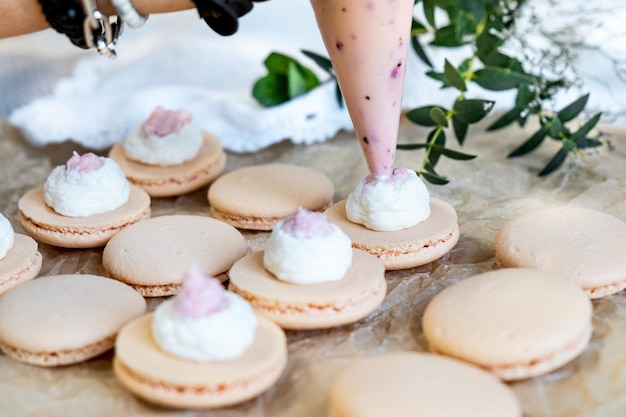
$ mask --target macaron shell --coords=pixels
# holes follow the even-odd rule
[[[371,357],[359,358],[342,369],[332,382],[329,401],[329,417],[396,417],[419,416],[454,417],[521,417],[522,413],[519,401],[511,389],[492,375],[477,368],[456,360],[436,355],[412,352],[397,352]]]
[[[276,222],[296,213],[299,207],[315,211],[323,211],[332,204],[334,189],[332,181],[325,174],[310,168],[285,164],[267,164],[241,168],[223,175],[212,184],[208,191],[208,198],[213,216],[239,228],[257,230],[271,230]]]
[[[64,365],[81,361],[97,355],[113,347],[115,335],[125,323],[145,312],[146,304],[144,298],[130,287],[110,278],[84,274],[43,276],[18,286],[0,296],[0,346],[3,351],[18,360],[44,366]]]
[[[39,187],[27,193],[18,201],[18,219],[24,231],[40,242],[64,248],[91,248],[104,246],[110,238],[124,228],[139,221],[151,217],[150,196],[141,188],[131,185],[131,193],[128,201],[117,209],[87,217],[68,217],[57,213],[44,202],[43,195],[43,187]]]
[[[440,258],[452,249],[457,244],[460,233],[457,221],[457,213],[451,205],[435,198],[430,198],[431,214],[427,219],[412,227],[392,232],[375,231],[359,224],[351,222],[346,216],[346,201],[342,200],[332,206],[325,212],[331,221],[338,226],[351,238],[353,247],[364,250],[377,257],[381,260],[387,270],[404,269],[423,265]]]
[[[353,262],[344,278],[336,281],[314,284],[299,285],[282,281],[266,270],[263,264],[263,251],[251,253],[234,264],[230,272],[229,289],[247,299],[257,312],[264,315],[286,329],[313,329],[330,327],[355,322],[366,316],[377,308],[382,302],[386,294],[386,282],[384,276],[384,268],[379,260],[363,251],[353,249]]]
[[[114,145],[109,153],[109,157],[116,161],[130,182],[144,189],[151,197],[167,197],[181,195],[199,189],[213,181],[224,169],[226,162],[226,157],[219,139],[213,135],[203,132],[204,142],[197,156],[190,160],[176,165],[151,165],[132,160],[126,157],[121,143]]]
[[[427,306],[422,321],[424,334],[432,351],[465,360],[492,371],[502,378],[509,380],[524,378],[541,374],[557,368],[568,362],[580,353],[588,343],[591,332],[592,304],[581,288],[566,278],[538,270],[511,268],[483,273],[466,279],[446,288],[437,294]]]
[[[272,386],[281,375],[285,367],[287,358],[286,338],[284,333],[277,325],[262,317],[258,317],[259,321],[254,342],[240,357],[229,361],[203,363],[182,359],[161,350],[153,339],[151,330],[152,314],[148,314],[131,322],[122,329],[117,338],[114,363],[115,375],[124,386],[136,395],[151,402],[162,405],[183,408],[205,408],[220,407],[243,402],[260,394]]]
[[[204,274],[225,280],[228,271],[234,262],[244,256],[248,250],[247,243],[239,231],[226,223],[208,217],[195,215],[166,215],[152,218],[138,223],[122,231],[109,241],[104,248],[102,262],[108,275],[132,286],[145,296],[163,296],[177,294],[189,265],[196,263]]]
[[[578,207],[551,207],[532,210],[508,221],[496,233],[495,243],[497,263],[503,267],[521,267],[536,268],[566,276],[581,286],[592,299],[614,294],[626,287],[626,222],[603,212]]]
[[[38,245],[36,241],[30,237],[19,233],[14,233],[14,246],[9,250],[4,258],[0,259],[0,295],[12,288],[36,277],[41,270],[43,257],[38,250]]]

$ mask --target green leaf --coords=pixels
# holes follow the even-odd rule
[[[399,144],[395,147],[400,150],[413,150],[424,149],[428,147],[429,146],[425,143],[418,143],[414,144]]]
[[[536,81],[534,77],[523,73],[516,72],[506,68],[490,67],[485,67],[485,68],[478,70],[473,74],[472,79],[474,81],[482,87],[489,90],[499,91],[517,88],[521,85],[526,84],[532,84]]]
[[[600,120],[602,113],[598,113],[595,115],[582,126],[575,132],[574,132],[570,138],[571,140],[576,141],[583,137],[586,137],[589,132],[594,128]]]
[[[515,107],[520,110],[526,109],[537,97],[537,93],[533,89],[529,88],[530,86],[526,84],[519,85],[518,91],[516,97]]]
[[[460,145],[463,145],[465,139],[468,131],[468,124],[462,121],[455,115],[453,115],[452,120],[453,130],[454,130],[457,141]]]
[[[427,160],[424,165],[424,170],[418,173],[420,175],[426,180],[432,184],[437,185],[444,185],[449,182],[446,178],[439,175],[435,170],[433,165]]]
[[[320,84],[319,80],[315,74],[309,69],[305,67],[293,58],[273,51],[265,60],[264,64],[268,71],[267,75],[257,80],[253,86],[252,93],[253,97],[262,105],[268,107],[280,104],[298,96],[302,95],[316,87]]]
[[[426,75],[431,78],[442,83],[442,88],[445,88],[450,86],[450,85],[447,80],[444,73],[440,73],[435,71],[426,71]]]
[[[439,154],[455,160],[469,160],[473,159],[477,156],[453,150],[452,149],[437,145],[433,145],[431,148],[436,149]]]
[[[420,35],[424,34],[428,32],[428,30],[425,25],[420,22],[414,18],[412,21],[411,32],[411,36],[416,37]]]
[[[479,57],[481,61],[485,66],[490,67],[496,67],[509,69],[516,72],[524,73],[523,67],[520,61],[498,52],[487,55],[481,55],[479,50]]]
[[[276,74],[269,74],[266,76],[261,78],[254,84],[252,94],[253,96],[262,106],[269,107],[283,103],[289,99],[286,84],[286,80],[284,75]]]
[[[444,69],[444,73],[450,85],[451,85],[457,89],[462,92],[466,92],[466,87],[465,80],[461,76],[457,69],[446,59],[445,60]]]
[[[549,127],[543,126],[521,145],[517,148],[508,154],[509,158],[521,156],[526,154],[537,148],[543,141],[549,133]]]
[[[344,107],[344,102],[342,93],[340,87],[338,83],[336,83],[335,94],[336,100],[338,104],[339,107],[342,108]]]
[[[285,75],[288,69],[289,63],[295,61],[291,57],[275,52],[273,52],[265,58],[264,64],[267,70],[271,73],[281,74]]]
[[[434,185],[445,185],[449,183],[449,180],[436,174],[428,173],[430,172],[421,172],[421,175],[425,180]]]
[[[437,106],[430,105],[410,110],[406,113],[406,117],[412,122],[418,125],[422,126],[431,127],[439,125],[431,116],[431,110]],[[441,109],[445,114],[449,110],[442,108]]]
[[[432,63],[429,58],[422,46],[420,40],[415,36],[414,35],[411,39],[411,43],[412,47],[416,54],[420,59],[423,62],[429,67],[433,67]]]
[[[599,140],[595,138],[580,138],[575,141],[576,145],[578,149],[583,149],[594,148],[602,145],[602,141]]]
[[[488,56],[495,53],[504,41],[500,38],[489,33],[489,30],[484,30],[476,39],[476,45],[478,52],[478,56]]]
[[[544,168],[540,171],[539,175],[540,177],[545,176],[553,172],[561,166],[564,162],[569,152],[565,148],[561,148],[553,157]]]
[[[549,124],[550,125],[550,129],[549,133],[550,137],[557,139],[560,139],[560,135],[565,132],[565,128],[563,124],[559,118],[553,118]]]
[[[327,72],[333,74],[333,69],[332,62],[328,58],[307,50],[300,50],[303,54],[312,60],[321,68]]]
[[[287,72],[287,89],[289,98],[296,97],[307,92],[307,81],[301,72],[300,72],[295,64],[289,61]]]
[[[448,127],[448,120],[445,113],[444,112],[440,107],[434,106],[430,111],[430,118],[436,122],[438,126]]]
[[[579,115],[584,109],[587,103],[590,94],[587,94],[582,96],[562,109],[562,110],[558,112],[557,116],[560,121],[564,123],[569,121],[573,119]]]
[[[456,47],[464,45],[463,40],[459,38],[456,27],[452,26],[447,26],[436,30],[434,34],[434,39],[429,43],[433,46],[446,47]]]
[[[460,100],[456,101],[453,108],[455,116],[456,116],[462,121],[468,124],[476,123],[484,118],[491,110],[495,102],[494,101],[475,99],[470,99],[466,100]]]
[[[433,4],[429,1],[424,0],[423,3],[423,9],[424,15],[428,23],[432,28],[436,27],[435,12],[435,8]]]
[[[497,120],[487,127],[486,131],[494,131],[505,127],[516,121],[520,116],[520,112],[518,108],[514,108],[509,111],[498,118]]]

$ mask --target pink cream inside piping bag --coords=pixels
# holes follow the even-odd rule
[[[204,275],[196,264],[192,264],[186,273],[181,289],[174,299],[174,308],[180,315],[190,318],[196,318],[207,317],[228,307],[229,301],[226,295],[226,291],[218,279]]]
[[[98,156],[93,153],[86,153],[81,156],[74,150],[72,157],[67,161],[66,166],[67,171],[74,171],[80,173],[86,173],[98,170],[104,165],[104,161]]]
[[[308,239],[330,235],[333,231],[332,225],[325,213],[310,211],[301,207],[295,215],[287,217],[283,222],[280,229],[293,236]]]
[[[394,164],[401,109],[401,105],[412,20],[414,0],[311,0],[318,26],[328,52],[370,172],[374,175],[390,175]]]
[[[145,138],[154,136],[163,137],[173,133],[177,133],[187,124],[191,122],[192,118],[191,114],[189,112],[182,110],[171,111],[165,109],[161,106],[157,106],[153,111],[149,118],[141,124],[140,131]]]

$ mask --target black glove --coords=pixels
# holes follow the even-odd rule
[[[209,26],[213,30],[217,33],[223,36],[228,36],[234,34],[238,29],[238,18],[249,12],[252,8],[255,1],[266,1],[264,0],[193,0],[200,16]]]

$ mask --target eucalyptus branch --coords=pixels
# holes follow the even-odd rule
[[[516,16],[525,1],[475,0],[463,0],[452,2],[445,0],[417,0],[416,4],[422,4],[426,24],[413,19],[412,44],[414,52],[427,65],[432,68],[432,63],[422,44],[422,39],[426,34],[432,37],[431,46],[452,48],[470,45],[474,52],[457,67],[445,59],[443,73],[430,69],[425,75],[441,83],[441,88],[455,88],[459,93],[451,111],[436,105],[429,105],[408,111],[407,117],[416,124],[434,128],[423,144],[403,144],[397,148],[405,150],[420,149],[426,150],[419,174],[431,183],[444,184],[448,182],[446,178],[438,174],[435,169],[440,155],[451,156],[444,152],[446,139],[445,130],[451,123],[458,143],[463,145],[469,126],[483,119],[493,107],[494,101],[466,99],[467,83],[475,83],[489,91],[517,90],[514,107],[499,117],[486,129],[490,131],[501,129],[515,123],[523,127],[531,116],[538,119],[540,128],[507,156],[512,157],[522,156],[536,149],[547,137],[562,143],[559,150],[538,173],[541,177],[558,169],[570,154],[582,155],[584,150],[602,145],[601,134],[593,132],[602,115],[596,114],[575,131],[568,126],[572,120],[580,117],[587,103],[588,95],[582,96],[558,112],[551,107],[555,94],[569,84],[565,78],[548,78],[542,73],[541,68],[532,68],[528,72],[520,61],[502,52],[504,43],[513,34]],[[444,26],[437,26],[435,9],[443,10],[449,16]],[[457,159],[471,159],[468,154],[455,155]]]

